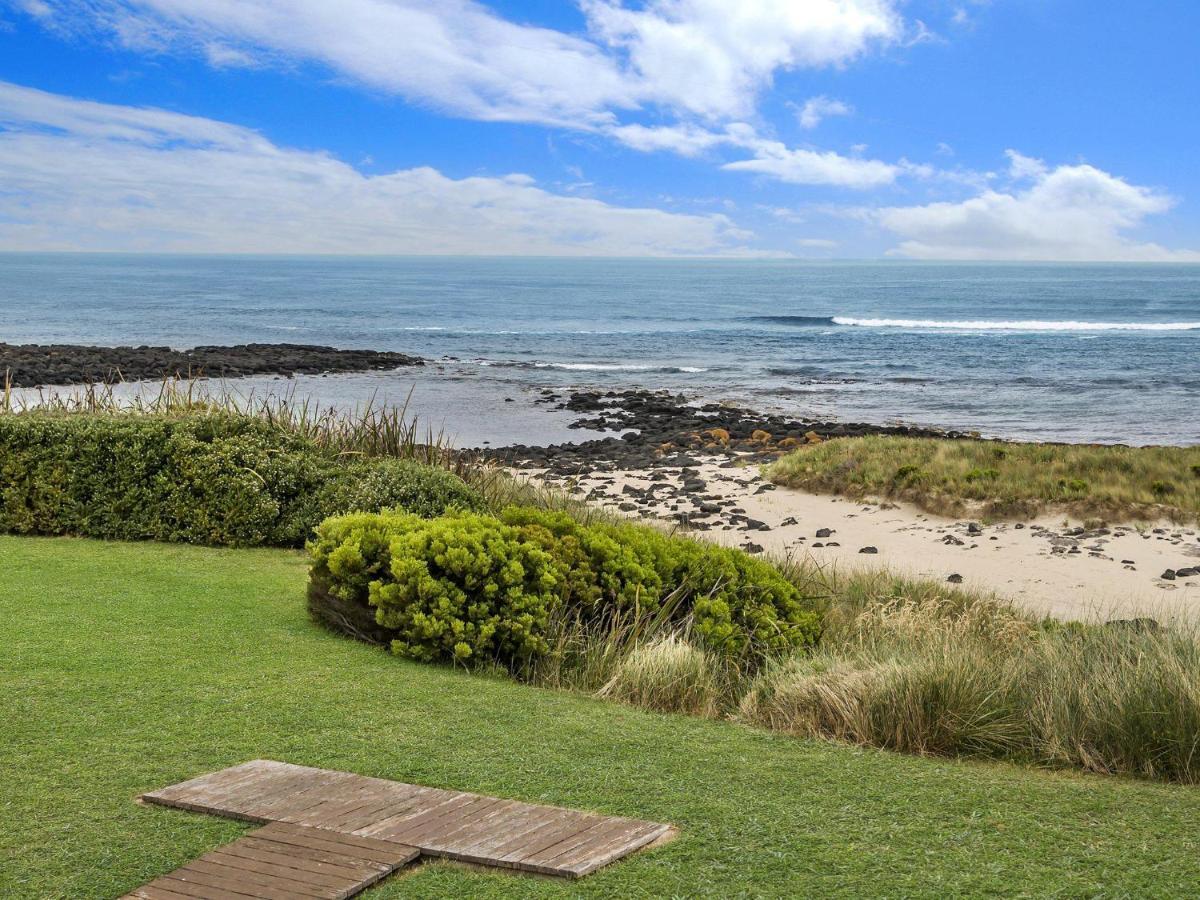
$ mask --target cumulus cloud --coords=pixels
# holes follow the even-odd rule
[[[901,165],[895,165],[877,160],[843,156],[834,152],[789,148],[779,141],[758,140],[751,143],[756,154],[754,158],[723,164],[725,170],[750,172],[772,176],[788,183],[813,185],[821,184],[860,189],[867,189],[892,183],[903,169]]]
[[[893,253],[919,259],[1100,261],[1200,261],[1200,251],[1168,249],[1153,243],[1140,243],[1125,234],[1141,225],[1147,217],[1166,212],[1174,204],[1171,197],[1149,188],[1137,186],[1090,165],[1061,165],[1052,169],[1040,161],[1009,150],[1011,184],[1007,190],[989,190],[962,202],[941,202],[921,206],[884,208],[874,212],[873,220],[904,239]]]
[[[751,147],[740,123],[754,114],[759,96],[779,71],[845,65],[875,48],[903,42],[906,25],[896,9],[899,0],[650,0],[635,6],[625,0],[581,0],[587,34],[574,34],[510,21],[474,0],[111,0],[35,0],[48,11],[41,18],[65,30],[99,29],[131,47],[152,52],[191,51],[218,67],[306,63],[321,64],[344,79],[454,114],[479,120],[525,122],[604,134],[634,149],[695,156],[721,146],[750,147],[756,159],[735,162],[728,168],[781,177],[794,183],[856,186],[884,183],[885,163],[861,163],[828,153],[797,149],[787,161],[774,146]],[[850,112],[842,102],[816,97],[801,122]],[[649,113],[657,124],[644,124]]]
[[[593,30],[603,41],[626,52],[631,66],[653,98],[707,118],[743,117],[752,111],[755,95],[770,83],[776,70],[846,64],[874,45],[899,41],[905,26],[890,0],[741,0],[652,0],[636,10],[617,0],[584,0],[582,5]]]
[[[125,251],[287,252],[404,254],[674,255],[744,252],[743,243],[751,237],[723,215],[690,215],[614,206],[592,199],[560,196],[541,189],[526,175],[453,179],[428,166],[369,176],[327,154],[280,147],[251,130],[201,117],[79,100],[0,82],[0,242],[6,249]]]
[[[835,116],[848,116],[853,114],[853,108],[844,102],[824,96],[819,96],[808,99],[802,107],[797,108],[797,117],[801,127],[809,130],[817,128],[824,119]]]

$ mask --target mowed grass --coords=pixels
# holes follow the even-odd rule
[[[1033,516],[1050,510],[1117,519],[1172,519],[1185,522],[1196,521],[1200,513],[1200,447],[1139,447],[1011,443],[991,441],[871,436],[856,438],[840,438],[799,448],[768,467],[765,475],[776,484],[821,493],[834,493],[856,498],[875,496],[906,500],[936,514],[955,515],[970,513],[996,518]]]
[[[1183,896],[1200,886],[1200,791],[1183,787],[987,764],[924,759],[796,739],[719,721],[644,712],[623,705],[405,661],[319,630],[304,613],[305,564],[299,553],[0,537],[0,897],[113,897],[241,834],[245,826],[219,818],[134,804],[136,793],[259,756],[427,784],[669,821],[682,828],[678,840],[572,883],[431,863],[385,883],[372,897],[675,896]]]

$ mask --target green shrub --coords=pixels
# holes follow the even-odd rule
[[[555,562],[539,545],[524,538],[520,530],[489,516],[459,512],[432,521],[403,513],[338,516],[322,523],[308,549],[313,562],[310,583],[310,605],[326,596],[373,607],[376,620],[396,654],[419,660],[492,660],[509,664],[545,653],[549,616],[561,601]]]
[[[33,534],[75,534],[110,539],[137,540],[145,539],[219,545],[301,545],[317,524],[327,516],[357,507],[373,509],[396,506],[431,517],[454,507],[477,508],[483,501],[461,480],[443,470],[392,460],[346,463],[304,438],[259,418],[225,413],[161,416],[125,414],[48,414],[35,412],[0,416],[0,531]]]
[[[322,523],[309,547],[312,564],[309,594],[310,609],[323,620],[364,639],[391,641],[399,653],[424,659],[477,658],[483,655],[509,663],[544,652],[542,611],[563,611],[567,619],[588,624],[607,618],[663,617],[666,623],[686,627],[703,646],[726,657],[757,659],[814,644],[819,634],[820,618],[792,583],[771,565],[737,550],[671,536],[649,527],[603,523],[581,524],[563,512],[509,507],[497,518],[457,513],[431,522],[390,514],[342,516]],[[373,624],[363,613],[374,608]],[[547,590],[554,602],[540,599]]]
[[[965,474],[964,478],[967,482],[986,481],[994,481],[1000,477],[999,471],[993,468],[975,468],[970,470]]]
[[[1161,480],[1157,480],[1151,483],[1151,491],[1157,497],[1165,497],[1175,493],[1175,486],[1170,482]]]
[[[1076,478],[1070,479],[1060,479],[1057,484],[1059,491],[1065,494],[1072,495],[1086,494],[1089,490],[1089,484],[1084,480]]]

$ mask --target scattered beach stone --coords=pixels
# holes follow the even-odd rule
[[[959,584],[963,583],[963,575],[956,573],[954,573],[947,577],[947,582],[954,584]]]
[[[879,552],[877,548],[873,546],[866,546],[861,548],[858,552],[861,554],[876,554]]]
[[[1167,569],[1162,574],[1160,578],[1171,581],[1176,580],[1177,574],[1175,570]]]
[[[833,535],[834,530],[829,528],[819,528],[815,533],[815,537],[820,538],[827,538]]]

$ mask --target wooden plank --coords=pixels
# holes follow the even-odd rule
[[[556,866],[567,870],[573,878],[581,877],[616,860],[624,857],[662,838],[672,831],[672,826],[655,823],[643,823],[642,827],[630,833],[618,833],[608,840],[594,842],[565,858],[559,858],[554,861]]]
[[[452,858],[474,861],[490,858],[492,850],[500,846],[520,838],[545,824],[546,820],[557,815],[560,811],[552,807],[544,807],[527,804],[520,804],[520,808],[502,823],[497,823],[494,830],[473,841],[461,843],[452,848],[443,848],[438,855],[445,855]]]
[[[362,877],[391,867],[376,863],[330,850],[279,842],[268,839],[260,839],[253,835],[248,835],[240,840],[241,846],[283,856],[309,860],[352,870]]]
[[[551,820],[547,824],[515,841],[497,848],[493,852],[498,863],[513,868],[530,868],[521,864],[521,860],[528,856],[585,830],[591,826],[592,822],[577,814],[567,814]]]
[[[399,835],[411,831],[416,827],[448,814],[457,808],[473,801],[477,795],[464,793],[454,793],[415,814],[402,817],[400,821],[392,826],[383,821],[377,825],[356,830],[356,834],[368,837],[375,837],[405,843]]]
[[[274,823],[247,836],[284,845],[293,845],[318,851],[335,852],[347,857],[358,859],[377,867],[388,868],[410,862],[420,854],[416,848],[390,842],[368,841],[344,833],[322,834],[322,829],[306,828],[293,830],[291,826],[279,827],[284,823]]]
[[[398,834],[390,834],[388,838],[421,847],[433,849],[439,846],[442,836],[452,832],[477,819],[479,815],[500,803],[500,799],[476,796],[469,802],[457,807],[445,815],[410,828]]]
[[[506,824],[528,809],[528,805],[518,801],[502,800],[485,810],[478,810],[457,828],[443,833],[435,839],[427,838],[424,842],[428,850],[443,855],[447,855],[447,851],[473,844],[482,838],[505,830]]]
[[[360,870],[353,867],[327,863],[298,856],[259,849],[240,840],[217,851],[222,858],[235,857],[282,867],[305,873],[304,881],[335,887],[348,878],[352,880],[359,876]]]
[[[262,829],[202,859],[204,864],[240,868],[247,879],[278,877],[315,891],[340,890],[330,879],[378,878],[422,854],[576,878],[652,843],[672,830],[669,825],[534,804],[264,760],[256,760],[143,795],[147,801],[267,823]],[[206,876],[219,877],[217,872],[202,870]]]
[[[255,898],[262,900],[314,900],[314,894],[284,888],[279,882],[269,883],[259,883],[246,879],[243,873],[221,867],[204,864],[197,865],[193,863],[181,868],[158,880],[159,883],[168,885],[172,880],[199,887],[204,897],[204,890],[226,892],[230,895]]]
[[[330,892],[328,889],[281,877],[253,872],[206,860],[202,857],[184,867],[185,869],[228,876],[233,874],[240,880],[248,885],[267,888],[276,887],[287,891],[296,897],[315,898],[327,898]]]

